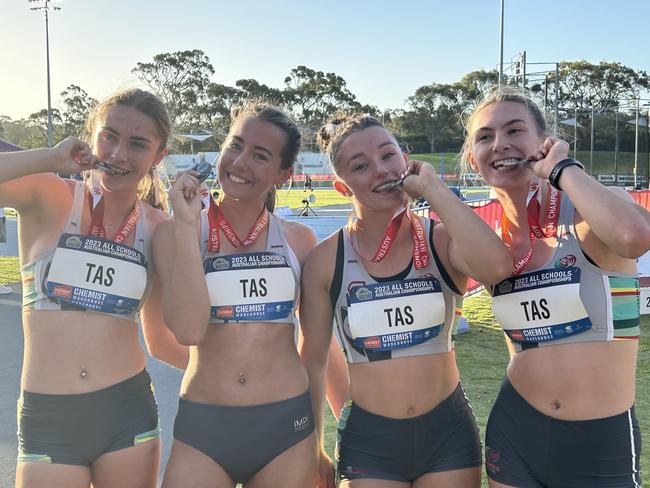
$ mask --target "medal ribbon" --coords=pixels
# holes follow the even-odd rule
[[[559,215],[560,192],[551,186],[547,196],[545,224],[543,230],[539,220],[541,209],[538,197],[539,187],[529,193],[527,205],[527,220],[529,228],[529,237],[531,245],[526,255],[522,258],[514,262],[514,269],[513,276],[520,274],[532,259],[534,240],[557,236],[557,226]],[[503,212],[501,231],[502,239],[509,248],[512,243],[512,235],[509,229],[511,223]]]
[[[106,230],[103,223],[104,211],[104,200],[102,196],[97,197],[94,193],[88,192],[88,200],[90,209],[91,221],[91,227],[89,232],[89,236],[106,238]],[[140,206],[136,200],[132,210],[111,238],[115,242],[120,243],[124,242],[129,235],[133,230],[140,217]]]
[[[412,214],[408,208],[394,217],[387,227],[376,251],[372,259],[365,259],[374,263],[380,262],[384,259],[391,249],[404,217],[407,216],[410,222],[411,233],[413,245],[413,258],[416,269],[420,269],[428,266],[429,258],[426,240],[425,228],[418,216]],[[354,250],[359,256],[364,257],[359,251],[356,242],[356,238],[352,237],[351,242]],[[354,227],[351,215],[348,224],[348,232],[353,236]]]
[[[219,229],[221,229],[232,246],[236,248],[249,246],[256,241],[268,223],[269,219],[269,212],[265,207],[255,223],[251,228],[246,238],[242,241],[236,234],[218,206],[214,202],[213,198],[210,198],[208,213],[209,227],[209,233],[208,252],[218,252],[220,248]]]

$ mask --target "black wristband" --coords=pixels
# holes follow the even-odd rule
[[[548,179],[551,185],[558,190],[562,191],[562,190],[559,184],[559,179],[563,170],[567,167],[572,166],[578,166],[584,171],[584,165],[578,161],[574,159],[567,158],[557,163],[549,175]]]

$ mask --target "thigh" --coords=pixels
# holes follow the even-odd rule
[[[257,473],[245,484],[245,488],[274,488],[280,486],[284,488],[304,488],[315,487],[317,482],[318,454],[318,444],[315,430],[306,438],[281,453]]]
[[[90,468],[83,466],[69,465],[35,461],[17,463],[15,488],[40,488],[44,487],[53,488],[89,488],[91,481]]]
[[[131,447],[103,454],[92,463],[91,467],[93,488],[155,488],[160,457],[160,441],[158,437],[147,442]]]
[[[450,487],[459,488],[479,488],[481,485],[481,465],[476,467],[445,471],[432,473],[428,473],[419,477],[413,484],[413,488],[446,488]]]
[[[175,439],[173,443],[169,459],[166,467],[162,484],[162,488],[234,488],[235,484],[227,473],[211,458],[197,449]]]

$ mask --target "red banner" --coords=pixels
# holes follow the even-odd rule
[[[633,199],[640,205],[649,210],[650,210],[650,190],[642,190],[638,191],[631,191],[629,192]]]

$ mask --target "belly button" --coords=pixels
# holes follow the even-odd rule
[[[84,367],[83,365],[80,373],[80,377],[81,379],[85,379],[86,378],[88,373],[87,373],[85,365]]]
[[[557,410],[561,408],[561,405],[559,401],[557,400],[553,400],[553,408]]]
[[[409,416],[413,416],[416,412],[415,408],[414,407],[410,407],[407,409],[407,413]]]
[[[246,379],[244,375],[244,373],[239,373],[239,383],[242,385],[244,385],[246,381]]]

